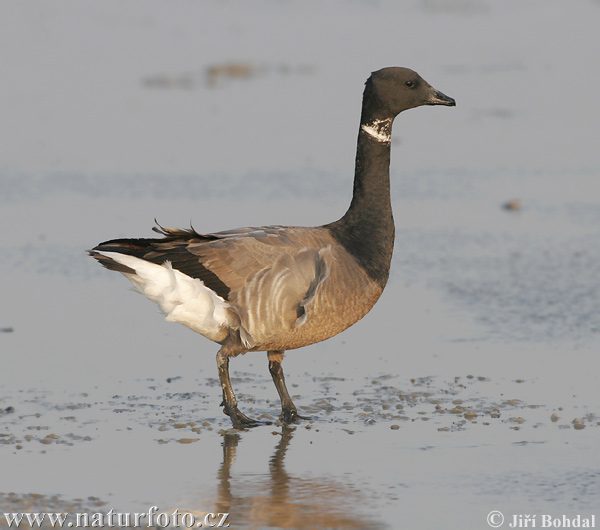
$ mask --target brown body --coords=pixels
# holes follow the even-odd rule
[[[364,270],[343,247],[338,244],[326,228],[273,227],[271,234],[261,238],[246,237],[243,243],[236,242],[235,250],[223,252],[234,256],[238,251],[243,257],[235,268],[223,260],[216,261],[214,270],[221,278],[224,273],[233,287],[227,299],[240,316],[242,325],[253,339],[252,351],[291,350],[325,340],[340,333],[362,318],[373,306],[383,291],[382,287],[369,277]],[[235,270],[236,281],[224,271],[219,268]],[[271,264],[265,267],[263,260]]]

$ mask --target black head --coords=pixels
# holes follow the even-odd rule
[[[385,119],[394,117],[401,112],[408,109],[424,105],[438,105],[455,106],[455,100],[445,95],[432,87],[416,72],[407,68],[397,67],[389,67],[373,72],[366,84],[363,102],[363,112],[367,111],[369,118]]]

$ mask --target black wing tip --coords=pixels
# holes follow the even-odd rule
[[[164,236],[168,236],[168,229],[166,229],[160,225],[156,218],[154,218],[154,219],[155,226],[152,227],[152,231],[153,231]]]
[[[109,270],[120,272],[126,274],[136,274],[135,270],[125,265],[120,263],[109,257],[104,255],[101,253],[96,251],[96,249],[92,249],[86,251],[90,256],[94,258],[104,267]]]
[[[166,228],[159,224],[155,217],[155,226],[151,228],[155,232],[163,236],[164,238],[177,239],[204,238],[207,237],[198,233],[193,227],[190,222],[190,229]]]

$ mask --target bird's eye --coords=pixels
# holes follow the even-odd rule
[[[412,88],[416,85],[415,84],[412,80],[407,80],[405,83],[405,84],[408,88]]]

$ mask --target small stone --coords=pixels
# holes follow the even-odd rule
[[[521,201],[518,199],[513,199],[504,203],[502,206],[503,209],[509,211],[517,211],[521,209],[522,208]]]

